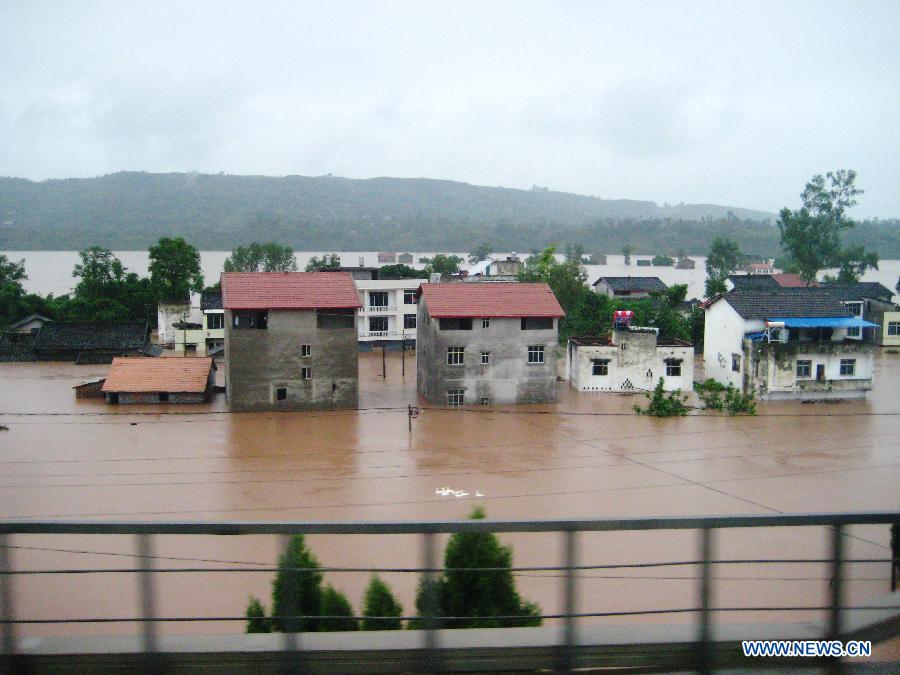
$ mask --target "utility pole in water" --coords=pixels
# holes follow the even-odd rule
[[[419,407],[408,404],[408,428],[411,433],[412,427],[412,419],[418,417],[420,413]]]
[[[401,333],[401,353],[402,373],[402,377],[405,378],[405,326]]]
[[[382,361],[383,379],[386,378],[386,362],[385,357],[386,341],[382,341],[381,344],[382,350],[381,348],[382,354]]]

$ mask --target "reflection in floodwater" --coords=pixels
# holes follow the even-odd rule
[[[900,460],[898,456],[900,356],[877,355],[875,390],[868,401],[813,405],[794,403],[760,404],[758,418],[697,415],[676,419],[639,418],[632,413],[633,396],[573,393],[561,383],[558,405],[460,409],[437,409],[416,398],[414,366],[400,379],[400,353],[387,353],[387,378],[381,379],[381,355],[361,354],[361,410],[306,413],[228,413],[222,395],[206,406],[105,406],[101,401],[75,399],[71,386],[105,372],[107,367],[64,364],[0,364],[0,421],[11,429],[0,433],[0,503],[5,518],[337,520],[462,519],[479,503],[495,519],[653,516],[893,509],[900,507]],[[133,574],[41,575],[16,577],[18,611],[22,617],[133,616],[138,611]],[[697,569],[684,567],[585,571],[580,580],[579,611],[610,611],[695,606]],[[717,567],[716,598],[721,605],[822,605],[828,586],[827,567],[816,564],[768,566],[730,565]],[[161,616],[242,614],[249,594],[269,598],[271,573],[159,574]],[[22,536],[13,538],[15,565],[20,568],[127,568],[134,565],[130,538]],[[157,567],[272,565],[277,557],[275,537],[159,537]],[[581,537],[581,564],[693,560],[698,555],[695,532],[589,534]],[[721,532],[716,544],[719,558],[816,558],[826,555],[827,531],[811,528]],[[418,563],[420,547],[415,537],[309,537],[320,562],[332,566],[409,566]],[[562,546],[558,535],[510,535],[502,539],[513,546],[517,565],[559,565]],[[558,572],[519,573],[519,590],[549,613],[561,608]],[[853,564],[847,570],[850,597],[864,598],[887,590],[888,564]],[[848,556],[884,559],[889,537],[886,528],[852,528]],[[24,634],[92,634],[135,631],[134,625],[30,625]],[[328,573],[328,579],[359,607],[368,574]],[[417,579],[413,574],[383,573],[411,612]],[[165,625],[169,632],[223,632],[243,630],[239,623]],[[640,617],[641,622],[689,621],[692,615]],[[728,614],[729,621],[776,620],[772,615]],[[407,404],[423,407],[408,432]]]

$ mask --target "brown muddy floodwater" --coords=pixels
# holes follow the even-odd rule
[[[72,385],[105,373],[107,367],[64,364],[0,364],[0,422],[11,428],[0,433],[0,513],[6,519],[317,520],[463,519],[478,502],[495,519],[747,514],[894,509],[900,508],[900,356],[878,353],[875,389],[867,401],[825,405],[761,404],[757,418],[697,415],[676,419],[638,418],[630,410],[637,397],[572,392],[562,382],[557,406],[424,410],[408,433],[405,405],[416,402],[414,362],[401,379],[399,353],[387,354],[387,379],[381,379],[381,355],[360,354],[361,411],[228,414],[223,395],[207,406],[110,407],[97,400],[75,400]],[[128,617],[138,615],[135,575],[107,574],[16,576],[18,618]],[[578,610],[585,612],[642,610],[696,606],[696,568],[686,567],[591,570],[582,574]],[[716,568],[715,602],[720,606],[824,605],[829,576],[823,564],[766,565],[723,565]],[[241,616],[251,593],[268,603],[272,573],[217,573],[158,574],[159,616]],[[17,569],[134,567],[131,537],[16,536],[11,551]],[[157,537],[158,567],[272,565],[277,557],[278,538],[260,537]],[[696,559],[698,542],[694,533],[583,534],[580,563],[603,564]],[[720,532],[716,551],[719,558],[815,558],[825,556],[829,533],[820,528],[771,529]],[[419,541],[412,537],[359,537],[310,537],[313,550],[325,566],[414,566],[419,564]],[[560,535],[503,536],[513,547],[517,565],[560,565]],[[561,610],[559,573],[529,572],[517,575],[520,593],[550,613]],[[856,601],[886,593],[889,585],[888,563],[849,565],[849,598]],[[849,557],[884,558],[889,555],[887,527],[854,527],[846,545]],[[135,624],[53,624],[22,626],[22,635],[136,632]],[[368,574],[328,572],[325,579],[347,594],[358,612]],[[413,574],[385,573],[410,614],[417,579]],[[239,632],[242,623],[165,624],[167,632]],[[726,621],[787,621],[815,618],[814,614],[728,613]],[[693,620],[690,614],[639,617],[630,621],[665,622]],[[442,486],[469,492],[464,498],[435,494]]]

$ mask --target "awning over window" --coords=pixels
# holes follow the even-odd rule
[[[866,321],[857,317],[832,317],[824,318],[820,317],[798,318],[784,318],[772,317],[766,320],[773,323],[781,323],[788,328],[846,328],[857,327],[861,328],[870,327],[877,327],[878,324]]]

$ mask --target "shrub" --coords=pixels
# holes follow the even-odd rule
[[[688,408],[685,403],[687,396],[682,394],[680,390],[669,393],[665,392],[664,387],[664,380],[661,376],[653,392],[644,394],[650,402],[646,408],[642,408],[638,405],[633,406],[634,411],[639,415],[643,414],[661,417],[680,416],[684,416],[688,413]]]

